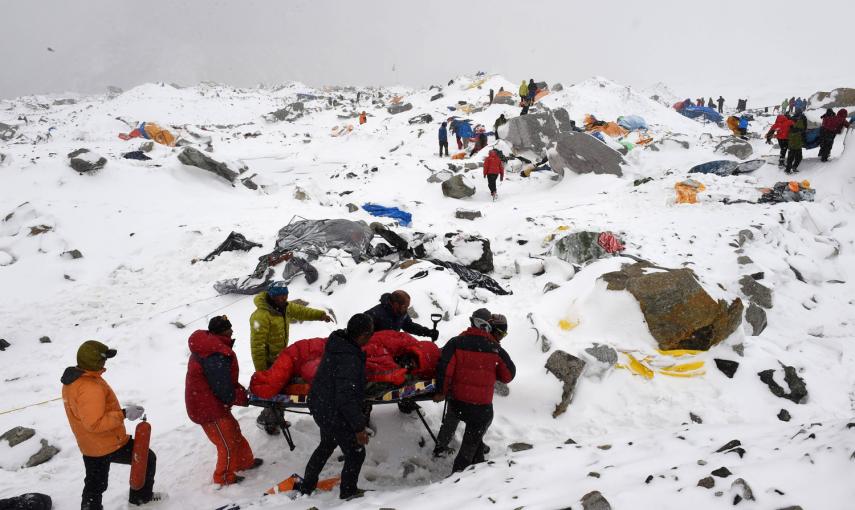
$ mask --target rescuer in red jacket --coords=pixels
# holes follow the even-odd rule
[[[491,150],[483,165],[483,175],[488,179],[488,186],[494,201],[497,197],[496,179],[500,177],[503,182],[504,178],[504,170],[501,159],[497,151],[495,150]]]
[[[507,334],[507,321],[503,316],[491,314],[487,309],[478,309],[470,317],[471,326],[460,335],[450,340],[443,348],[437,370],[435,402],[448,399],[446,415],[440,435],[450,440],[458,423],[462,420],[466,425],[463,439],[453,465],[453,472],[461,471],[472,464],[484,461],[485,448],[483,438],[493,419],[492,402],[496,380],[507,384],[515,377],[515,366],[506,351],[498,343]]]

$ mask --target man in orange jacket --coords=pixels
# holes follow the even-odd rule
[[[77,354],[77,365],[66,369],[61,379],[63,401],[68,420],[82,454],[86,473],[81,506],[81,510],[102,510],[102,494],[107,491],[110,463],[131,464],[134,439],[127,434],[124,423],[125,418],[133,422],[143,416],[145,410],[141,406],[129,405],[122,409],[112,389],[102,377],[106,359],[114,357],[118,352],[97,341],[89,340],[80,345]],[[136,506],[163,499],[163,494],[153,492],[157,456],[149,449],[145,484],[141,490],[130,489],[129,502]]]

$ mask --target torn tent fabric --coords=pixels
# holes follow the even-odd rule
[[[142,122],[137,128],[126,134],[119,134],[119,138],[126,141],[131,139],[140,137],[145,139],[152,140],[163,145],[171,146],[175,146],[176,140],[175,136],[169,131],[154,123]]]
[[[648,380],[653,379],[656,373],[672,377],[685,378],[702,376],[706,374],[704,361],[692,358],[704,351],[679,350],[667,351],[657,349],[657,354],[652,354],[641,356],[637,356],[629,352],[622,352],[626,359],[626,363],[616,363],[615,368],[625,369]]]
[[[705,190],[705,186],[700,182],[693,179],[686,179],[675,184],[676,196],[676,203],[683,204],[697,204],[697,194]]]
[[[591,114],[587,114],[584,119],[585,130],[590,133],[602,133],[613,138],[620,138],[625,136],[630,132],[614,122],[609,122],[601,121]]]
[[[411,214],[396,207],[389,207],[371,203],[367,203],[362,206],[363,210],[364,210],[373,216],[382,217],[389,217],[398,220],[399,224],[403,226],[410,226],[412,221],[412,216]]]
[[[403,385],[409,376],[418,379],[430,379],[434,377],[440,354],[440,348],[430,341],[420,341],[406,333],[388,330],[375,333],[367,345],[362,348],[366,355],[366,375],[368,383],[387,383],[398,386]],[[294,342],[283,350],[269,369],[257,372],[252,376],[249,389],[255,395],[262,398],[270,398],[279,393],[298,395],[306,395],[314,378],[325,348],[327,338],[313,338]]]
[[[816,191],[810,187],[810,183],[806,181],[799,182],[795,181],[779,182],[772,187],[763,189],[763,194],[758,202],[761,203],[776,203],[791,202],[814,201]]]
[[[648,126],[645,120],[641,116],[635,115],[628,115],[626,116],[621,116],[617,118],[617,124],[629,131],[642,130],[648,129]]]
[[[428,259],[428,261],[438,266],[450,269],[468,284],[470,288],[475,287],[483,288],[497,295],[509,295],[513,293],[503,289],[496,281],[480,272],[468,268],[462,265],[456,263],[443,261],[435,259]]]
[[[601,247],[608,253],[613,254],[625,250],[625,247],[615,235],[610,232],[601,232],[598,237],[597,243]]]
[[[689,173],[714,174],[720,176],[726,176],[750,173],[758,169],[764,165],[766,161],[758,159],[744,162],[739,162],[727,160],[716,160],[694,166],[689,171]]]
[[[208,262],[212,260],[221,253],[228,251],[248,251],[255,247],[260,247],[263,245],[247,240],[242,234],[232,231],[224,241],[213,251],[201,260]]]
[[[680,109],[678,109],[681,114],[689,118],[696,119],[701,118],[718,124],[724,120],[721,114],[720,114],[713,108],[690,105],[685,105]]]
[[[263,290],[272,279],[274,271],[271,266],[292,258],[290,254],[295,254],[299,258],[309,262],[333,249],[340,249],[347,252],[358,262],[368,257],[374,232],[365,222],[339,219],[307,220],[303,219],[291,222],[280,230],[275,248],[272,252],[261,257],[252,275],[243,279],[237,278],[225,280],[215,283],[214,288],[221,294],[254,294]],[[296,269],[302,269],[308,275],[306,268],[297,266]]]

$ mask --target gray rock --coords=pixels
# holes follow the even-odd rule
[[[474,170],[482,167],[482,165],[478,163],[472,162],[468,162],[463,165],[465,170]]]
[[[740,344],[734,344],[731,349],[741,357],[744,357],[744,344],[742,343],[738,343]]]
[[[744,500],[751,501],[755,500],[752,489],[749,485],[745,480],[741,478],[737,478],[731,485],[731,491],[736,493],[734,494]]]
[[[146,153],[151,152],[154,148],[154,142],[152,141],[149,141],[142,143],[139,150]]]
[[[808,396],[808,392],[805,381],[798,375],[796,369],[791,366],[782,365],[784,372],[784,380],[788,387],[789,391],[784,390],[774,379],[773,375],[775,370],[769,369],[757,373],[763,383],[765,383],[773,394],[778,397],[787,399],[797,404],[804,403],[804,399]]]
[[[553,254],[562,260],[574,264],[585,264],[609,255],[598,243],[599,232],[583,231],[580,232],[574,232],[563,237],[556,242],[553,248]]]
[[[702,418],[694,413],[690,412],[689,415],[691,421],[698,424],[702,424],[703,422]]]
[[[855,88],[837,88],[829,92],[820,91],[810,97],[810,103],[813,107],[836,108],[850,107],[855,106]]]
[[[51,343],[51,340],[49,336],[43,336],[39,338],[39,342],[43,344],[50,343]]]
[[[559,108],[551,111],[557,124],[559,132],[569,132],[573,130],[573,122],[572,122],[568,111],[564,108]]]
[[[225,164],[211,158],[193,147],[185,147],[179,155],[178,158],[182,164],[199,168],[213,173],[233,183],[237,179],[244,169],[237,171],[231,169]]]
[[[359,207],[352,203],[345,204],[349,212],[352,213],[358,211],[359,209]]]
[[[777,418],[781,421],[785,422],[789,422],[791,420],[791,416],[789,412],[785,409],[781,409],[777,416]]]
[[[507,133],[505,140],[509,142],[517,152],[529,150],[539,154],[554,142],[557,138],[559,133],[557,123],[551,114],[545,113],[530,114],[509,119],[507,123]]]
[[[77,249],[73,249],[73,250],[66,251],[61,254],[61,257],[66,259],[73,260],[79,259],[83,257],[82,253],[78,250]]]
[[[0,351],[4,351],[7,349],[5,348],[11,347],[11,345],[7,340],[0,338]]]
[[[432,183],[440,183],[454,176],[453,172],[446,170],[441,170],[434,173],[427,179],[427,182]]]
[[[53,458],[61,450],[51,445],[45,439],[41,439],[41,446],[40,450],[29,458],[24,467],[29,468],[37,466],[46,462]]]
[[[750,275],[744,275],[739,281],[742,293],[749,299],[749,301],[767,309],[771,309],[773,306],[771,289],[759,283]]]
[[[732,379],[739,366],[739,363],[735,361],[717,358],[715,358],[714,361],[718,369],[728,377]]]
[[[718,477],[722,478],[726,478],[732,475],[731,471],[727,468],[725,467],[721,467],[711,472],[712,475]]]
[[[498,96],[494,97],[493,104],[502,104],[506,105],[513,106],[517,104],[517,100],[512,96],[503,95],[505,96]]]
[[[527,443],[521,442],[517,442],[509,445],[508,449],[513,452],[517,452],[529,450],[533,448],[533,445]]]
[[[331,293],[337,286],[343,285],[347,283],[347,278],[341,273],[332,275],[328,281],[321,290],[326,293]]]
[[[496,381],[494,385],[494,394],[499,396],[506,397],[510,395],[510,390],[508,385],[500,381]]]
[[[563,389],[561,399],[553,412],[553,417],[556,417],[564,413],[571,402],[576,385],[585,368],[585,362],[582,360],[566,352],[557,350],[549,356],[545,366],[546,370],[551,373],[563,383]]]
[[[753,263],[753,261],[750,257],[742,255],[742,256],[737,257],[737,263],[740,265],[747,265]]]
[[[31,438],[35,435],[35,430],[30,428],[20,426],[16,426],[0,435],[0,441],[4,440],[8,442],[10,447],[14,447],[19,444]]]
[[[732,136],[725,139],[718,144],[715,149],[715,152],[731,155],[736,157],[739,159],[744,160],[753,155],[753,149],[750,143],[737,137]]]
[[[587,348],[584,351],[600,362],[612,366],[617,363],[618,357],[616,350],[609,346],[596,343],[591,347]]]
[[[458,219],[474,220],[478,218],[482,217],[482,213],[479,211],[472,211],[459,209],[455,211],[455,217]]]
[[[560,285],[556,284],[552,282],[548,282],[544,285],[543,292],[544,294],[553,290],[560,288]]]
[[[737,238],[737,242],[740,247],[749,241],[754,239],[754,235],[752,231],[747,229],[743,229],[738,232]]]
[[[305,111],[305,105],[301,102],[295,102],[285,107],[270,113],[267,116],[269,120],[292,122],[302,117]]]
[[[697,482],[697,486],[702,487],[708,489],[712,489],[715,485],[715,480],[712,476],[708,476],[701,479]]]
[[[649,330],[662,350],[683,349],[694,349],[707,350],[722,341],[735,331],[742,321],[743,304],[738,298],[729,304],[723,300],[714,300],[698,282],[693,272],[688,268],[675,269],[659,268],[644,261],[630,265],[624,265],[620,271],[606,273],[601,277],[607,284],[608,290],[628,290],[638,301]],[[658,269],[652,273],[647,269]]]
[[[490,241],[480,237],[470,235],[458,240],[460,242],[468,244],[473,243],[481,243],[482,256],[470,263],[466,264],[466,267],[473,269],[482,273],[489,273],[493,271],[494,267]],[[452,238],[457,237],[457,234],[446,234],[447,242],[445,247],[454,255],[456,246],[452,243]]]
[[[589,174],[589,173],[614,175],[619,177],[623,175],[621,165],[625,164],[623,157],[617,152],[587,133],[573,132],[567,132],[558,134],[555,149],[548,152],[548,159],[551,169],[562,176],[567,170],[577,174]]]
[[[17,132],[17,127],[13,126],[0,122],[0,141],[8,141],[14,138]]]
[[[397,114],[411,110],[414,106],[410,103],[406,103],[404,104],[392,105],[387,108],[387,112],[390,114]]]
[[[461,175],[455,175],[442,182],[442,192],[446,197],[458,199],[466,198],[475,194],[475,188],[467,185]]]
[[[551,88],[552,91],[554,92],[558,92],[563,90],[563,85],[560,83],[555,83]]]
[[[611,510],[611,506],[609,503],[599,491],[594,491],[582,496],[581,501],[583,506],[583,510]]]
[[[107,162],[107,159],[84,148],[82,148],[69,153],[68,155],[70,166],[76,171],[80,173],[87,173],[99,170],[105,166]]]
[[[745,317],[746,321],[751,325],[752,331],[752,336],[758,336],[764,331],[767,326],[767,315],[764,309],[751,302],[746,310]]]
[[[803,510],[801,506],[795,505],[793,506],[784,507],[779,509],[777,510]]]
[[[425,113],[413,117],[408,120],[409,125],[418,124],[427,124],[433,122],[433,118],[429,113]]]
[[[440,92],[432,96],[431,95],[430,101],[435,101],[444,97],[444,94]]]
[[[240,180],[243,185],[247,188],[253,190],[257,190],[259,186],[252,180],[257,174],[254,175],[246,178],[243,178]]]

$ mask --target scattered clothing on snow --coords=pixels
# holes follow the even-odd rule
[[[373,216],[382,217],[389,217],[398,220],[399,224],[403,226],[410,226],[412,219],[412,214],[395,207],[389,207],[371,203],[364,204],[361,208]]]
[[[248,240],[242,234],[232,231],[222,243],[213,251],[204,258],[202,260],[207,262],[212,261],[215,257],[224,252],[231,251],[248,251],[255,247],[262,247],[262,245]]]

